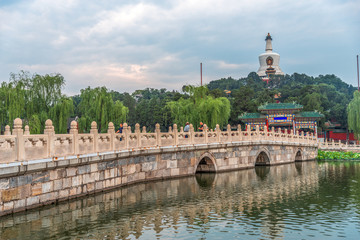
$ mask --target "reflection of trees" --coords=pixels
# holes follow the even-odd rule
[[[221,219],[232,222],[234,226],[241,227],[255,232],[261,230],[260,234],[264,236],[282,236],[285,223],[287,219],[287,210],[309,222],[313,220],[315,214],[328,214],[346,196],[350,194],[360,194],[359,185],[350,181],[359,179],[360,165],[351,166],[323,164],[319,165],[315,162],[309,162],[268,167],[264,172],[254,169],[216,174],[199,175],[192,177],[135,185],[109,192],[43,209],[8,217],[2,219],[3,227],[0,234],[4,238],[24,238],[30,236],[53,238],[59,238],[76,233],[81,238],[113,238],[125,239],[142,237],[145,230],[152,230],[156,236],[161,236],[165,229],[173,229],[174,234],[185,230],[190,233],[206,233],[210,227],[219,227],[213,219]],[[317,206],[326,201],[322,208],[317,208]],[[338,182],[342,187],[334,189]],[[348,180],[348,174],[352,180]],[[327,197],[331,194],[332,198]]]

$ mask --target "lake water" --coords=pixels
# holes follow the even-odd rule
[[[204,174],[183,178],[139,184],[107,192],[22,213],[0,218],[1,229],[0,239],[172,239],[360,239],[360,162],[305,162],[291,164],[214,174]]]

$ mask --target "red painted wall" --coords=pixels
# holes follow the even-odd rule
[[[328,131],[326,135],[327,138],[330,139],[338,140],[342,140],[346,141],[346,133],[335,133],[332,131]],[[353,141],[355,140],[354,135],[353,133],[349,133],[349,141]],[[319,134],[318,135],[319,138],[324,138],[325,136],[325,134],[323,133],[321,133]]]

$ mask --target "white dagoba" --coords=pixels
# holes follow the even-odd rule
[[[265,39],[266,43],[266,48],[265,50],[266,52],[259,55],[259,60],[260,66],[257,72],[257,74],[261,77],[267,77],[271,74],[281,75],[285,75],[282,71],[279,66],[280,56],[279,54],[272,51],[272,39],[270,35],[270,33],[269,32]]]

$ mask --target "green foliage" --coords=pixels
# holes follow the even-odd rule
[[[14,119],[19,118],[24,119],[25,123],[29,122],[30,132],[33,133],[39,133],[43,130],[43,126],[48,116],[50,110],[61,98],[61,90],[65,83],[64,79],[60,74],[44,75],[44,76],[36,74],[32,76],[27,72],[22,71],[17,74],[11,73],[9,83],[3,82],[0,89],[0,101],[1,105],[0,110],[0,125],[4,125],[7,124],[12,125]],[[55,129],[59,126],[55,125]]]
[[[354,97],[349,104],[347,108],[348,122],[349,129],[353,131],[355,136],[359,139],[360,133],[360,92],[356,91],[355,91],[353,95]]]
[[[31,130],[31,134],[40,134],[42,129],[42,124],[38,115],[36,114],[32,115],[29,119],[29,129]]]
[[[348,123],[346,112],[346,107],[352,98],[352,95],[355,90],[353,86],[345,83],[340,79],[334,75],[321,75],[317,77],[313,77],[302,74],[294,73],[293,75],[277,76],[271,76],[270,80],[268,85],[258,77],[256,73],[252,72],[245,78],[241,78],[237,80],[231,78],[216,80],[209,83],[208,86],[213,96],[219,96],[217,94],[226,89],[232,91],[230,100],[231,102],[231,116],[229,120],[232,125],[239,123],[238,116],[245,112],[257,112],[257,107],[265,103],[275,102],[274,96],[277,92],[281,94],[281,98],[277,99],[281,102],[289,103],[296,102],[304,106],[304,111],[313,111],[317,110],[325,115],[325,120],[320,122],[320,127],[323,127],[323,122],[331,120],[339,123],[346,128]]]
[[[114,103],[113,107],[111,119],[113,119],[113,122],[115,126],[119,126],[121,122],[122,123],[126,122],[126,116],[128,115],[129,109],[123,105],[123,103],[118,100]]]
[[[179,127],[185,125],[186,122],[189,122],[193,124],[196,129],[201,121],[208,125],[209,128],[215,128],[216,124],[219,124],[221,127],[228,123],[228,119],[230,115],[230,103],[228,99],[223,97],[215,98],[208,94],[209,92],[207,87],[201,86],[203,87],[186,86],[183,90],[189,95],[189,99],[182,98],[177,101],[172,101],[167,103],[167,107],[170,111],[173,122],[178,124]]]
[[[106,132],[108,128],[108,123],[112,122],[118,125],[122,122],[125,122],[127,117],[128,109],[119,101],[114,102],[112,96],[111,92],[104,87],[99,87],[92,89],[90,87],[81,90],[80,101],[78,105],[78,109],[81,116],[79,120],[79,132],[88,132],[90,129],[92,120],[96,122],[98,126],[98,129],[102,132]]]
[[[325,151],[319,150],[318,153],[317,159],[320,160],[360,160],[360,153],[348,152],[341,152]]]
[[[62,97],[50,110],[50,119],[52,119],[56,134],[57,133],[66,133],[67,131],[67,121],[69,117],[70,117],[74,110],[74,106],[72,98]]]
[[[116,127],[122,122],[126,122],[133,127],[137,122],[142,126],[146,126],[148,131],[153,131],[156,123],[159,123],[162,131],[167,130],[170,125],[177,123],[179,127],[183,125],[188,121],[193,123],[196,129],[201,120],[213,129],[218,122],[222,127],[228,123],[235,125],[239,123],[238,116],[245,112],[257,112],[258,106],[267,103],[275,102],[274,95],[281,92],[280,102],[296,102],[303,105],[305,111],[319,111],[325,115],[325,121],[321,121],[320,125],[329,120],[335,120],[346,127],[348,123],[352,125],[352,130],[359,129],[359,115],[354,104],[347,106],[352,98],[355,88],[345,83],[333,75],[322,75],[314,77],[296,73],[283,76],[272,76],[268,85],[253,72],[246,77],[237,80],[230,77],[212,81],[205,87],[184,86],[181,93],[164,89],[153,89],[149,88],[138,90],[131,94],[108,90],[104,87],[92,89],[88,88],[81,90],[81,94],[68,98],[62,95],[61,91],[65,84],[64,78],[59,74],[33,75],[22,71],[17,74],[11,74],[10,81],[2,83],[0,89],[0,125],[12,124],[14,119],[19,117],[29,124],[31,133],[42,133],[46,119],[51,118],[57,133],[65,133],[67,129],[67,122],[69,117],[78,116],[79,132],[88,132],[92,121],[96,121],[101,132],[107,131],[108,124],[111,120]],[[225,94],[224,90],[232,91],[229,95]]]

